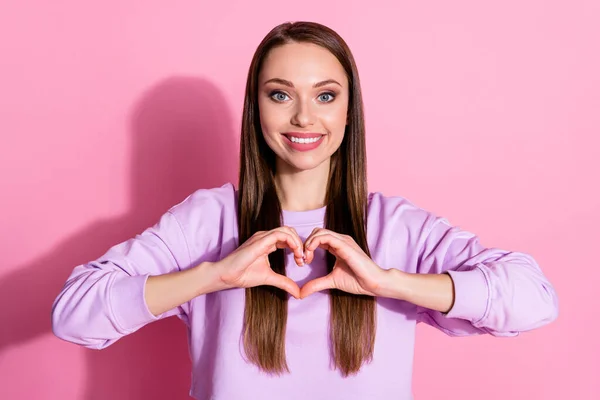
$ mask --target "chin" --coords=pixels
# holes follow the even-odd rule
[[[328,157],[324,159],[315,159],[311,157],[301,157],[293,156],[285,160],[285,163],[289,165],[292,169],[300,171],[311,170],[318,167],[323,163],[329,161],[330,158]]]

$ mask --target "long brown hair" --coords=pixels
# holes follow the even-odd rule
[[[358,73],[353,56],[344,40],[330,28],[314,22],[283,23],[271,30],[258,46],[251,63],[248,74],[243,112],[240,152],[238,219],[240,245],[258,231],[267,231],[282,225],[281,208],[275,185],[275,154],[268,146],[262,134],[258,106],[258,77],[263,61],[272,48],[294,42],[302,42],[316,44],[330,51],[343,66],[349,82],[348,119],[344,138],[338,150],[332,155],[326,199],[326,209],[324,227],[338,233],[350,235],[366,254],[370,256],[366,238],[366,220],[367,198],[365,133],[363,105]],[[246,289],[243,341],[247,359],[265,371],[278,374],[289,371],[285,354],[285,331],[287,319],[287,304],[288,294],[282,290],[268,285]],[[363,363],[372,359],[374,346],[376,324],[375,313],[375,299],[370,296],[356,295],[336,290],[330,290],[330,306],[331,310],[330,329],[331,353],[335,366],[341,370],[344,376],[358,372]],[[269,254],[270,265],[275,272],[285,276],[285,252],[281,249]],[[333,254],[327,253],[328,272],[332,270],[335,260]]]

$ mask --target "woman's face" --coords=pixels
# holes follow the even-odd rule
[[[337,59],[326,49],[317,45],[306,43],[291,43],[272,49],[265,58],[258,79],[258,101],[262,133],[268,145],[278,157],[278,166],[294,171],[309,170],[329,161],[331,156],[339,147],[343,139],[347,120],[349,93],[348,82],[344,69]]]

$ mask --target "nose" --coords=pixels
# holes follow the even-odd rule
[[[314,110],[312,110],[312,104],[310,104],[310,100],[306,101],[298,101],[296,104],[293,116],[292,115],[291,123],[296,126],[303,127],[309,126],[314,124],[315,119]]]

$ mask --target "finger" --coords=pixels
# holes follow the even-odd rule
[[[285,231],[292,235],[297,243],[301,253],[301,257],[297,257],[295,253],[294,258],[296,263],[300,266],[304,265],[304,259],[305,257],[302,240],[296,230],[292,227],[286,226],[282,226],[284,227],[277,228]]]
[[[290,248],[290,247],[287,243],[283,242],[277,242],[277,243],[273,245],[269,248],[268,253],[271,253],[278,249],[283,249]],[[302,252],[303,256],[302,257],[298,257],[295,251],[293,251],[294,259],[298,266],[303,266],[305,262],[304,252]]]
[[[315,239],[316,238],[325,235],[330,235],[337,238],[341,240],[345,240],[345,235],[339,234],[333,231],[325,229],[320,229],[316,232],[315,232],[308,238],[307,239],[304,244],[305,249],[309,248],[310,243],[314,241]]]
[[[287,247],[293,250],[294,254],[296,258],[302,258],[302,253],[301,249],[297,244],[292,235],[286,232],[279,230],[272,230],[266,235],[257,242],[257,250],[262,254],[269,253],[273,251],[271,247],[275,245],[278,248],[283,248]],[[257,257],[260,254],[256,254]]]
[[[294,259],[297,265],[301,267],[304,266],[305,262],[305,255],[302,256],[304,257],[298,258],[295,256],[294,255]]]
[[[288,226],[283,226],[282,228],[286,229],[295,239],[297,242],[298,246],[302,248],[302,241],[299,235],[296,230],[292,227]]]
[[[303,245],[305,257],[305,261],[307,264],[312,262],[314,258],[314,250],[308,250],[307,248],[307,244],[311,242],[314,237],[320,235],[330,232],[334,233],[324,228],[318,227],[313,229],[313,230],[307,238]]]
[[[300,266],[304,264],[304,253],[302,243],[298,239],[293,236],[296,236],[292,233],[288,233],[292,238],[293,239],[296,246],[295,248],[288,245],[287,242],[283,243],[284,242],[278,242],[278,247],[281,248],[291,248],[294,258],[295,262]]]
[[[321,230],[323,230],[325,229],[321,227],[317,227],[313,229],[309,235],[307,239],[307,240],[312,236]]]
[[[307,252],[314,253],[314,251],[317,247],[322,248],[328,251],[337,257],[347,260],[352,248],[347,242],[333,234],[328,233],[320,235],[314,237],[307,247]]]
[[[295,228],[291,227],[289,227],[294,233],[297,238],[298,238],[299,244],[302,254],[302,258],[299,259],[295,257],[295,260],[298,266],[302,266],[305,264],[306,256],[305,251],[304,253],[304,248],[302,240],[299,235]]]
[[[302,299],[316,292],[328,289],[331,289],[335,287],[333,280],[330,275],[326,275],[326,276],[314,279],[305,284],[300,290],[300,298]]]
[[[299,236],[296,231],[292,228],[287,226],[283,226],[272,229],[270,232],[279,231],[284,232],[292,236],[297,244],[298,246],[302,246],[302,241],[301,241]]]
[[[314,252],[318,246],[330,252],[335,255],[335,250],[331,249],[328,242],[323,242],[320,238],[324,236],[338,238],[341,243],[343,243],[343,239],[339,235],[334,232],[327,230],[323,229],[316,233],[311,238],[306,241],[305,246],[306,262],[311,263],[314,258]],[[316,242],[316,240],[320,240]]]
[[[344,240],[344,235],[339,234],[333,231],[326,229],[319,228],[318,230],[314,231],[313,232],[307,239],[304,244],[304,248],[305,252],[312,252],[317,247],[310,247],[310,245],[315,239],[316,238],[323,235],[331,235],[340,239],[340,240]]]
[[[297,299],[300,298],[300,289],[294,281],[287,277],[283,275],[274,272],[267,275],[265,282],[266,285],[277,287],[287,292],[295,298]]]
[[[304,241],[304,245],[311,240],[311,238],[320,233],[321,232],[328,232],[330,231],[324,228],[318,227],[316,228],[314,228],[308,236],[305,242]]]
[[[266,231],[257,231],[240,246],[240,247],[249,246],[262,238],[268,234],[268,232]]]

